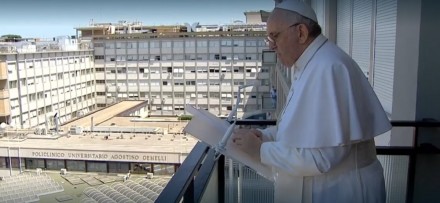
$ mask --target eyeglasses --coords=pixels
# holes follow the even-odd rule
[[[268,46],[271,43],[275,45],[276,43],[276,41],[279,35],[290,28],[298,25],[302,23],[296,23],[294,24],[293,24],[289,26],[283,30],[274,34],[268,35],[266,37],[265,41]]]

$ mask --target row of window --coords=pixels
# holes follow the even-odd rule
[[[45,104],[48,106],[37,108],[39,109],[32,109],[23,108],[23,114],[22,112],[23,119],[27,119],[28,117],[32,118],[41,115],[45,113],[43,112],[48,112],[57,111],[62,108],[68,107],[70,106],[81,102],[90,100],[95,97],[95,93],[91,93],[89,94],[80,96],[69,99],[70,100],[61,101],[51,104]],[[19,99],[15,99],[11,100],[11,110],[17,109],[19,105],[18,100]],[[22,100],[22,104],[25,108],[26,107],[28,103],[27,102]],[[35,101],[35,94],[32,94],[32,95]]]
[[[84,69],[86,70],[77,71],[73,71],[61,73],[53,74],[48,74],[40,76],[33,77],[23,78],[20,79],[20,84],[23,86],[35,85],[42,84],[45,82],[52,81],[60,80],[69,81],[69,80],[79,76],[89,75],[93,73],[93,69]],[[11,80],[13,81],[9,81],[9,87],[10,89],[17,88],[18,82],[17,80]],[[74,82],[76,81],[71,81]]]
[[[113,162],[93,161],[71,160],[43,159],[22,158],[22,161],[17,158],[11,158],[10,163],[8,157],[0,157],[0,168],[9,168],[11,164],[12,168],[20,168],[20,160],[24,169],[33,169],[40,168],[46,170],[54,170],[58,171],[63,168],[69,171],[86,172],[116,173],[126,173],[130,172],[136,174],[140,174],[153,173],[156,175],[170,175],[174,174],[178,166],[174,164],[161,164],[145,163],[123,162]]]
[[[226,86],[231,86],[232,83],[235,86],[243,85],[245,81],[241,80],[236,80],[232,82],[231,80],[223,81],[222,81],[218,79],[216,80],[182,80],[171,82],[173,81],[156,80],[152,80],[148,81],[148,83],[143,82],[139,82],[140,86],[148,86],[149,84],[152,86],[160,86],[161,83],[163,87],[164,86],[171,86],[173,85],[178,86],[182,86],[186,84],[188,86],[221,86],[219,85]],[[138,81],[134,80],[106,80],[96,80],[96,84],[106,84],[110,86],[119,86],[117,87],[126,86],[136,86],[138,85]],[[269,80],[267,79],[263,79],[258,81],[264,85]],[[253,80],[246,80],[249,82],[253,82]]]
[[[52,96],[56,96],[61,95],[65,93],[73,92],[75,89],[78,93],[79,92],[83,89],[94,86],[95,83],[92,79],[91,81],[80,83],[73,85],[63,86],[65,87],[54,88],[51,90],[41,91],[39,92],[26,95],[21,95],[21,97],[22,101],[26,101],[28,95],[30,99],[28,100],[33,101],[36,99],[41,99],[46,98],[51,95]],[[16,82],[18,81],[10,81],[10,89],[14,88],[14,85],[16,88]],[[38,90],[36,91],[40,90],[42,89],[36,89]],[[46,87],[49,88],[51,87]]]
[[[183,40],[164,41],[160,41],[156,40],[147,42],[127,42],[129,41],[120,42],[116,41],[112,42],[98,42],[94,43],[94,47],[104,47],[107,49],[135,49],[140,48],[138,49],[159,48],[173,48],[196,47],[245,47],[243,46],[250,47],[265,47],[267,46],[264,40],[248,39],[244,40],[240,39],[231,40],[233,39],[209,40],[204,40],[200,39],[198,40],[189,40],[181,41]]]
[[[36,68],[47,67],[51,67],[64,65],[73,64],[79,64],[84,63],[91,60],[93,56],[83,56],[79,57],[69,57],[65,59],[61,58],[39,59],[31,59],[21,60],[18,62],[18,66],[15,62],[8,62],[8,71],[12,72],[16,69],[20,70]]]
[[[135,73],[133,74],[142,73],[189,73],[208,73],[206,72],[215,73],[225,73],[229,72],[240,73],[248,72],[247,73],[265,72],[269,72],[269,68],[263,68],[259,69],[255,66],[247,66],[246,68],[242,66],[232,67],[221,67],[221,68],[217,66],[213,67],[204,67],[198,66],[200,67],[186,67],[188,68],[180,67],[149,67],[151,68],[143,67],[138,68],[136,67],[126,67],[104,68],[96,68],[96,72],[100,72],[115,73]]]
[[[24,59],[18,60],[19,64],[26,63],[38,63],[42,62],[44,64],[49,63],[53,64],[57,64],[59,65],[65,63],[76,63],[73,61],[77,60],[77,62],[85,62],[87,58],[88,59],[92,59],[92,55],[83,55],[73,56],[59,57],[55,57],[45,58],[49,56],[47,56],[43,58],[36,58],[31,55],[29,56],[25,56]],[[8,61],[8,65],[12,65],[15,66],[16,62],[14,61]]]
[[[20,98],[23,103],[27,103],[26,99],[29,99],[29,102],[37,101],[38,100],[48,98],[50,91],[45,91],[47,92],[42,92],[34,93],[26,95],[21,96],[21,98]],[[68,93],[74,90],[70,89],[65,89],[59,88],[58,92],[56,91],[51,92],[53,93],[52,96],[61,96],[65,93],[67,94]],[[84,89],[91,86],[81,86],[77,88],[74,89],[79,92],[82,89]],[[86,99],[86,95],[81,95],[83,96],[79,96],[78,102],[81,102],[82,99],[80,98],[84,96],[84,99]],[[75,105],[76,102],[76,99],[74,98],[71,99]],[[15,106],[11,104],[11,106],[12,106],[14,107]],[[66,92],[64,92],[65,90]]]
[[[46,117],[37,117],[37,114],[40,114],[41,112],[34,109],[35,110],[27,111],[26,109],[25,113],[24,113],[20,115],[16,115],[12,116],[12,123],[18,126],[20,125],[20,121],[21,123],[24,127],[28,127],[43,126],[47,124],[46,122],[53,122],[49,119],[48,121]],[[92,100],[88,100],[87,104],[85,105],[88,105],[83,107],[81,106],[75,106],[78,108],[82,108],[80,109],[73,109],[74,111],[70,113],[70,109],[60,108],[56,107],[56,109],[52,111],[46,111],[46,113],[58,113],[59,123],[61,124],[71,120],[71,119],[76,117],[78,115],[82,115],[95,109],[95,106]],[[55,104],[53,105],[55,109],[55,105],[58,106],[65,106],[65,102],[61,102],[63,103]],[[49,108],[48,106],[45,108]],[[54,125],[54,123],[51,124]]]
[[[222,54],[208,54],[205,53],[201,54],[172,54],[150,55],[105,55],[107,56],[101,55],[95,55],[95,60],[104,60],[108,62],[112,62],[114,61],[118,62],[125,61],[161,61],[184,60],[260,60],[261,56],[256,53],[249,53],[243,54],[245,53],[230,54],[226,53]]]
[[[185,94],[183,92],[169,93],[165,92],[160,95],[160,93],[152,93],[149,97],[146,92],[141,92],[141,95],[136,92],[128,92],[130,93],[125,95],[130,95],[134,97],[147,98],[147,97],[151,99],[159,99],[166,100],[164,99],[183,98],[188,98],[186,99],[195,98],[237,98],[237,94],[236,92],[232,93],[225,92],[219,93],[221,92],[199,92],[195,93],[193,92],[189,92]],[[116,97],[118,93],[112,92],[113,93],[97,92],[98,97],[99,96],[103,96]],[[249,95],[249,98],[256,98],[256,93],[252,92],[249,92],[245,94],[244,93],[240,94],[241,98],[243,98],[247,95]]]

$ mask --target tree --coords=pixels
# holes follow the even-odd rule
[[[4,38],[6,42],[15,42],[19,41],[21,41],[19,40],[23,38],[19,35],[13,34],[5,34],[7,35],[2,35],[1,38]]]

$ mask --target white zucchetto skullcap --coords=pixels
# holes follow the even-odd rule
[[[318,23],[315,11],[308,5],[300,0],[283,0],[282,2],[277,4],[274,8],[278,8],[296,12],[301,15],[310,19]]]

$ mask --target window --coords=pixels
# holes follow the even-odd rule
[[[209,47],[219,47],[219,41],[209,41]]]
[[[195,47],[195,41],[191,40],[187,40],[189,41],[185,41],[185,47]]]
[[[246,46],[250,47],[254,47],[257,46],[257,41],[255,40],[246,40]]]
[[[162,48],[171,48],[172,45],[170,44],[172,44],[171,41],[162,41]]]
[[[195,60],[196,59],[196,55],[194,54],[186,54],[185,56],[185,60]]]
[[[232,58],[232,54],[222,54],[221,59],[224,60],[231,60]]]
[[[234,45],[232,46],[244,46],[244,41],[242,40],[234,40]]]
[[[99,162],[91,161],[87,161],[87,171],[90,172],[98,172],[107,173],[107,162]]]
[[[149,42],[139,42],[139,49],[148,49],[149,48],[148,43]]]
[[[201,40],[203,41],[197,41],[197,47],[207,47],[208,43],[206,40]]]
[[[116,45],[116,49],[125,49],[126,47],[126,43],[124,42],[117,42]]]
[[[183,48],[183,41],[174,41],[174,46],[173,44],[174,48]]]
[[[262,73],[267,72],[265,73],[269,72],[269,69],[267,68],[261,68],[261,71]]]
[[[221,40],[221,46],[232,46],[232,40]]]
[[[110,174],[111,173],[127,173],[125,172],[129,171],[129,163],[119,162],[109,162],[108,164],[109,170],[108,168]]]
[[[184,55],[182,54],[174,54],[174,60],[184,60]]]
[[[126,61],[126,56],[117,56],[116,61]]]
[[[246,54],[246,55],[245,59],[248,60],[256,60],[257,58],[257,54]]]
[[[172,73],[172,67],[167,67],[167,73]]]
[[[243,54],[234,54],[233,57],[234,60],[244,60],[245,59],[245,55]]]
[[[158,41],[153,41],[151,42],[150,43],[150,47],[153,48],[160,48],[160,42]]]
[[[46,165],[48,170],[60,170],[61,168],[65,168],[64,161],[65,160],[48,160],[50,159],[46,160]]]
[[[67,170],[70,171],[85,171],[83,172],[87,171],[85,169],[85,161],[68,160],[66,160]],[[105,108],[105,103],[104,106]]]
[[[104,43],[94,43],[94,47],[104,47]]]
[[[113,43],[106,43],[105,46],[106,49],[114,49],[115,48],[115,44]]]
[[[128,55],[127,57],[127,61],[136,61],[137,59],[137,55]]]
[[[172,60],[172,55],[168,54],[164,54],[164,56],[163,54],[161,59],[165,61],[168,60]]]
[[[106,59],[106,61],[116,61],[116,57],[114,56],[107,56]]]
[[[148,61],[149,59],[149,55],[139,55],[139,60]]]
[[[136,49],[137,47],[137,46],[136,42],[128,42],[127,44],[127,48],[130,49]]]
[[[15,88],[17,88],[17,81],[10,81],[9,83],[9,87],[10,89]]]
[[[26,169],[32,169],[41,168],[45,168],[44,159],[26,159],[28,158],[25,159],[26,165]]]
[[[207,60],[208,58],[208,54],[198,54],[197,56],[197,60]]]

